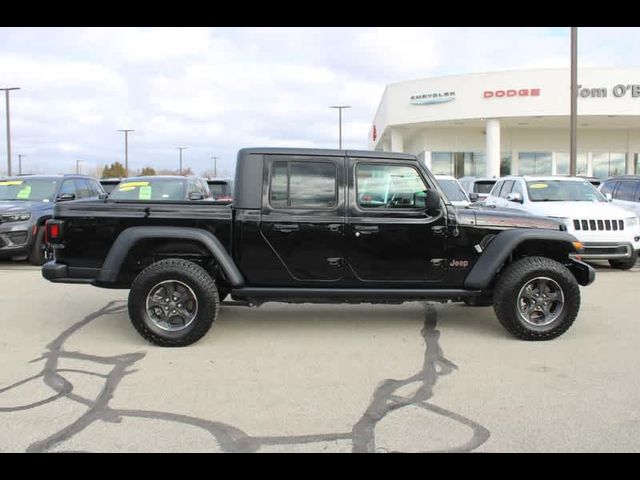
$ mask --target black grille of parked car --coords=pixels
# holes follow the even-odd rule
[[[574,230],[591,231],[597,231],[624,230],[624,220],[618,219],[597,220],[591,219],[573,219]]]
[[[27,239],[27,234],[26,230],[21,232],[8,232],[7,236],[11,242],[17,245],[23,244],[26,243]]]

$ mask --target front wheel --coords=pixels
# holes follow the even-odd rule
[[[633,251],[632,256],[628,259],[621,260],[617,259],[609,259],[609,263],[612,268],[623,270],[628,270],[634,267],[638,258],[638,251]]]
[[[177,347],[189,345],[197,341],[207,333],[217,316],[219,309],[218,291],[214,281],[204,269],[195,263],[180,259],[166,259],[153,264],[142,271],[133,282],[129,295],[128,308],[132,324],[143,337],[155,345],[166,347]]]
[[[494,310],[499,321],[511,334],[518,338],[531,341],[550,340],[561,335],[570,328],[578,314],[580,303],[580,293],[578,283],[570,271],[557,261],[544,257],[526,257],[507,266],[500,275],[494,291]]]

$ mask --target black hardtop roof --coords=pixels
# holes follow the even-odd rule
[[[244,148],[238,151],[238,157],[250,154],[270,154],[320,156],[346,156],[372,158],[383,158],[416,160],[416,156],[411,154],[391,152],[383,152],[364,150],[351,150],[327,149],[305,148],[291,148],[268,147],[264,148]]]

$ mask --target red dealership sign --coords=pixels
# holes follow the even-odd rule
[[[515,97],[519,97],[540,96],[541,88],[524,88],[522,89],[515,89],[493,90],[485,90],[483,94],[483,98],[492,98]]]
[[[377,137],[377,132],[376,127],[374,124],[372,133],[373,141],[375,141]]]

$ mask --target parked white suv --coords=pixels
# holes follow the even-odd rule
[[[584,259],[607,259],[612,267],[620,269],[629,269],[635,265],[640,247],[640,227],[638,217],[631,212],[611,203],[590,183],[585,179],[572,177],[545,177],[509,176],[500,179],[491,191],[485,202],[487,207],[499,207],[523,210],[535,215],[550,217],[563,222],[566,226],[568,231],[584,244],[584,253],[579,255]]]

